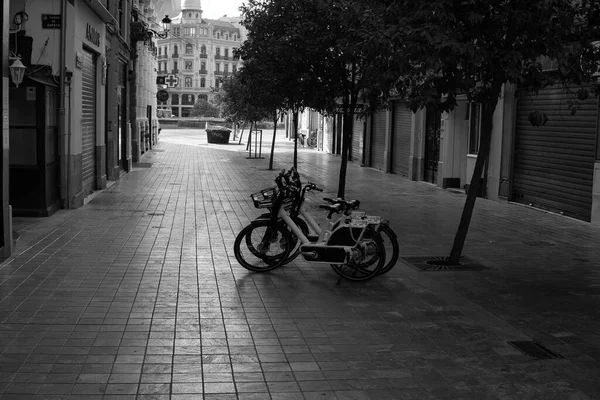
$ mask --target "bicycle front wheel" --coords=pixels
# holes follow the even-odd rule
[[[284,263],[288,257],[294,243],[291,236],[286,228],[281,224],[274,224],[270,221],[264,220],[254,222],[242,229],[238,234],[234,243],[234,253],[237,260],[244,268],[256,272],[264,272],[272,270],[278,267]]]

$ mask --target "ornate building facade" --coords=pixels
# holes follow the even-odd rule
[[[202,18],[201,0],[182,0],[180,14],[172,19],[171,28],[168,37],[157,41],[158,51],[157,59],[158,63],[157,70],[158,76],[165,78],[165,84],[159,87],[169,92],[169,100],[158,103],[159,112],[165,116],[188,117],[193,106],[198,99],[208,99],[212,88],[218,88],[222,79],[236,72],[240,65],[240,60],[234,57],[234,49],[240,46],[245,38],[245,31],[239,22],[239,18],[223,17],[216,20]]]

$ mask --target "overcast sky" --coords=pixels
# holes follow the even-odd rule
[[[240,16],[241,14],[238,9],[242,4],[244,0],[202,0],[201,3],[203,12],[202,16],[209,19],[216,19],[226,15],[230,17],[233,16]]]

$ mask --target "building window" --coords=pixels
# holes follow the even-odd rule
[[[479,147],[480,143],[481,123],[481,103],[469,103],[469,113],[468,117],[469,121],[469,154],[478,154]]]
[[[192,77],[185,77],[185,87],[188,88],[192,87]]]
[[[199,18],[199,14],[197,12],[196,14],[196,18]]]
[[[237,34],[233,34],[233,38],[232,39],[233,41],[237,41]]]
[[[224,50],[224,55],[226,58],[229,57],[229,50],[230,49],[226,48]]]
[[[186,44],[185,50],[185,54],[193,54],[193,45],[191,44]]]
[[[215,66],[215,70],[216,72],[220,72],[220,63],[216,63]]]
[[[178,46],[176,45],[174,45],[174,54],[178,54]]]
[[[193,62],[191,61],[185,61],[185,70],[193,70]]]
[[[216,34],[216,38],[219,39],[220,39],[221,35],[220,31],[217,31]]]
[[[206,64],[205,62],[201,62],[201,66],[200,70],[205,72],[206,70]]]
[[[176,105],[180,104],[179,103],[179,95],[177,94],[172,94],[171,99],[171,104]]]
[[[237,67],[238,66],[234,65],[232,67],[232,72],[235,73],[237,72]]]
[[[219,57],[220,57],[220,49],[221,51],[220,47],[217,47],[216,50],[216,56]]]
[[[173,63],[173,68],[176,72],[178,69],[178,63],[179,62],[175,61]]]
[[[200,49],[201,54],[206,54],[206,46],[204,45],[202,45]]]
[[[123,21],[124,7],[123,2],[124,4],[124,0],[119,0],[118,5],[118,15],[119,31],[122,35],[123,31]]]
[[[206,80],[203,76],[200,80],[200,87],[204,88],[205,86],[206,88]]]
[[[229,40],[229,33],[225,33],[225,40]]]
[[[177,37],[181,36],[180,35],[180,29],[179,27],[175,27],[173,31],[174,35]]]
[[[192,12],[188,13],[188,17],[191,18],[192,17],[192,13],[190,13]]]
[[[226,74],[229,70],[229,64],[224,64],[224,71]]]

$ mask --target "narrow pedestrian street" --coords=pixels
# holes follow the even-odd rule
[[[249,193],[271,186],[278,171],[292,167],[293,144],[278,133],[274,170],[268,170],[271,133],[265,133],[261,159],[250,157],[245,144],[207,144],[205,130],[163,128],[157,145],[145,154],[133,170],[103,191],[92,194],[81,209],[61,210],[46,219],[14,218],[13,227],[20,235],[13,256],[0,264],[0,399],[166,399],[255,400],[518,399],[600,399],[600,227],[515,204],[478,199],[463,254],[483,267],[470,270],[423,270],[403,258],[448,256],[466,195],[349,163],[346,197],[361,199],[361,210],[387,218],[397,234],[402,258],[391,272],[367,282],[340,281],[329,265],[305,262],[302,258],[268,273],[251,273],[238,264],[232,251],[236,234],[263,210],[254,209]],[[308,199],[317,214],[320,197],[336,197],[340,158],[313,149],[299,148],[298,165],[302,180],[318,183],[326,191]],[[532,340],[555,357],[545,359],[522,353],[508,342]]]

